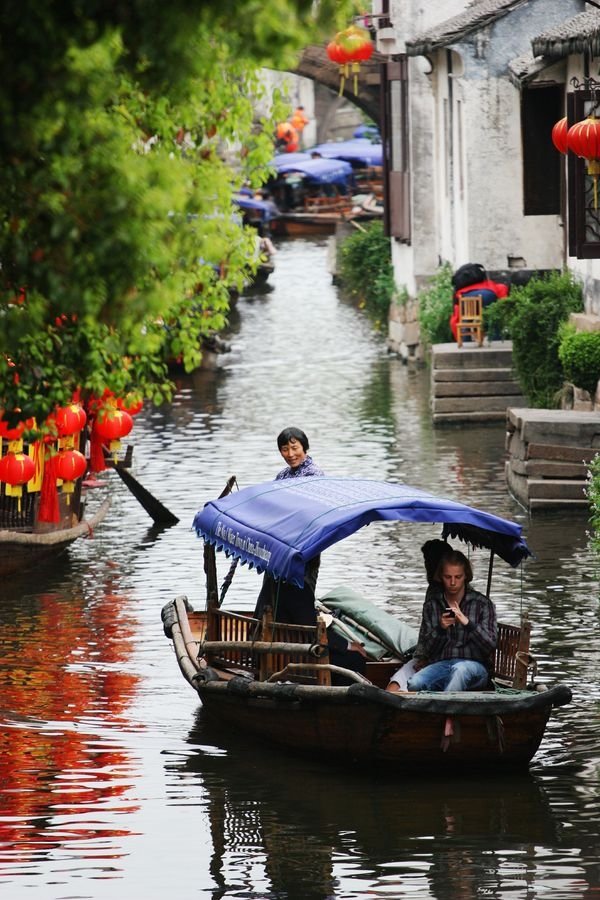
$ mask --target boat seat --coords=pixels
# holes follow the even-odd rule
[[[274,674],[286,670],[290,664],[303,664],[309,668],[301,680],[324,684],[331,684],[331,673],[325,668],[329,661],[325,622],[319,617],[317,626],[306,626],[272,621],[270,607],[261,620],[242,614],[214,608],[210,614],[210,624],[205,641],[199,646],[202,654],[207,647],[206,659],[209,664],[231,670],[235,669],[247,671],[264,682]]]
[[[494,683],[500,686],[524,689],[527,684],[528,670],[532,670],[534,675],[537,668],[534,658],[529,654],[531,630],[531,622],[525,613],[521,620],[520,626],[498,622],[498,639],[494,657],[493,678]]]
[[[461,348],[466,338],[472,338],[480,347],[483,342],[483,299],[481,294],[474,294],[467,296],[460,296],[458,300],[458,317],[456,330],[458,347]]]

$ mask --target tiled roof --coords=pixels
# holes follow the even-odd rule
[[[532,40],[532,49],[535,56],[544,56],[556,59],[572,54],[578,54],[588,50],[595,56],[600,55],[600,10],[583,12],[543,33]]]
[[[556,60],[540,57],[529,53],[513,59],[508,63],[508,74],[511,81],[518,88],[532,79],[543,70],[554,64]]]
[[[527,2],[529,0],[474,0],[465,11],[442,22],[425,32],[412,38],[406,42],[407,54],[411,56],[424,55],[438,48],[458,42],[471,33],[479,30],[492,23]]]

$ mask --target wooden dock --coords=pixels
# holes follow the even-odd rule
[[[434,425],[461,425],[468,423],[505,422],[507,408],[527,406],[512,369],[512,341],[499,342],[481,346],[464,344],[460,349],[456,343],[436,344],[431,349],[431,405]]]

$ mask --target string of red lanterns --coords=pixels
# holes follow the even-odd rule
[[[90,434],[90,457],[101,457],[101,465],[96,469],[90,459],[92,471],[105,469],[102,445],[107,444],[116,461],[121,439],[131,432],[133,425],[133,416],[141,411],[143,403],[138,394],[131,392],[123,397],[116,397],[107,389],[101,398],[89,398],[88,414],[76,395],[71,403],[55,409],[46,420],[47,434],[42,438],[29,444],[29,452],[23,452],[23,433],[36,427],[35,419],[28,419],[9,426],[8,418],[4,418],[4,410],[0,409],[0,483],[4,484],[4,495],[17,498],[19,514],[24,485],[28,483],[28,491],[40,491],[39,521],[58,522],[60,518],[58,506],[57,481],[62,482],[61,488],[68,504],[77,480],[85,475],[88,465],[85,455],[78,449],[79,443],[78,436],[87,426]],[[9,444],[2,455],[2,440]]]

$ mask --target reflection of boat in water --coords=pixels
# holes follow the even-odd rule
[[[499,781],[475,775],[457,778],[445,768],[429,772],[427,780],[406,778],[400,769],[382,779],[374,767],[360,775],[344,766],[345,757],[336,757],[334,767],[319,760],[290,762],[290,758],[248,741],[245,733],[229,731],[200,709],[188,738],[190,748],[184,760],[171,758],[166,765],[171,786],[182,779],[188,792],[191,779],[198,779],[206,799],[212,846],[210,873],[218,886],[235,883],[257,886],[259,870],[265,896],[315,897],[360,896],[355,878],[347,894],[342,894],[340,880],[360,870],[365,897],[374,887],[387,885],[386,896],[416,896],[418,886],[429,896],[428,889],[441,879],[462,852],[470,855],[477,883],[502,883],[502,871],[517,847],[554,845],[559,827],[539,781],[527,773]],[[452,896],[448,880],[446,891],[438,896]],[[394,893],[395,879],[403,888]],[[462,868],[463,884],[469,877]],[[242,844],[244,853],[233,852]]]
[[[325,615],[318,615],[316,627],[274,622],[270,608],[276,608],[277,595],[261,620],[220,608],[214,548],[271,575],[274,586],[285,583],[302,588],[306,563],[338,541],[373,521],[405,521],[443,524],[442,535],[487,548],[515,567],[529,553],[518,524],[405,485],[346,478],[304,478],[271,482],[247,488],[206,504],[195,520],[196,531],[205,538],[205,569],[207,576],[207,611],[194,613],[182,596],[163,609],[164,629],[173,640],[180,669],[209,712],[243,732],[254,733],[277,744],[330,759],[347,758],[363,763],[419,767],[429,764],[505,769],[527,765],[539,747],[552,708],[570,702],[571,690],[560,684],[549,689],[527,682],[528,644],[519,643],[528,630],[502,625],[496,653],[494,689],[459,693],[390,694],[384,690],[393,671],[411,656],[417,638],[415,631],[361,598],[346,605],[329,595],[321,599]],[[366,677],[329,663],[328,631],[341,615],[343,628],[361,636],[367,654]]]

